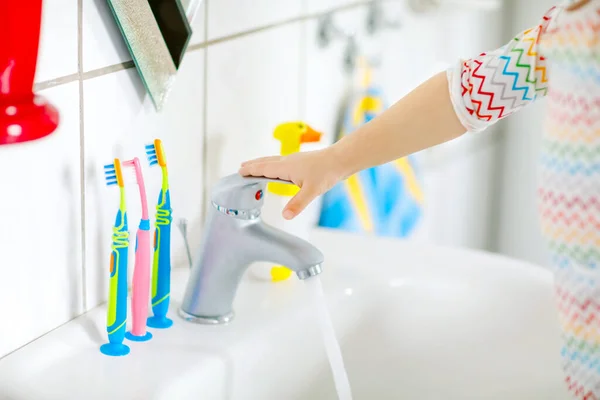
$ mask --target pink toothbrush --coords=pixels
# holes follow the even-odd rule
[[[152,334],[146,331],[146,322],[148,315],[148,310],[150,290],[150,225],[146,192],[140,163],[137,157],[122,163],[122,166],[133,167],[140,194],[142,215],[136,236],[135,263],[133,278],[132,303],[132,327],[131,331],[126,333],[126,338],[133,341],[146,341],[152,339]]]

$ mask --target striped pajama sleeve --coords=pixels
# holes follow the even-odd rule
[[[538,25],[519,34],[509,43],[495,51],[483,53],[476,57],[459,63],[447,71],[452,103],[457,116],[468,132],[479,132],[503,118],[528,105],[538,98],[547,95],[548,84],[545,59],[538,50],[538,45],[557,9],[553,8],[543,18]]]

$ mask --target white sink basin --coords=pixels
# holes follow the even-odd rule
[[[560,368],[560,336],[554,307],[551,273],[541,268],[487,254],[316,231],[313,239],[327,257],[322,278],[328,305],[341,346],[355,399],[425,399],[548,400],[568,398]],[[78,399],[163,399],[308,400],[335,399],[336,395],[312,301],[304,284],[295,279],[279,284],[255,281],[249,273],[241,286],[235,303],[236,319],[228,326],[202,326],[184,322],[175,315],[187,277],[187,269],[174,272],[172,315],[176,324],[167,331],[153,331],[154,337],[149,343],[130,343],[131,354],[121,359],[102,356],[97,347],[105,341],[105,308],[101,307],[52,332],[0,361],[0,393],[10,399],[61,400]]]

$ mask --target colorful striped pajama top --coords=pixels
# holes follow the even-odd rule
[[[558,312],[564,339],[562,354],[565,382],[574,398],[587,400],[600,399],[600,0],[592,0],[577,9],[567,10],[565,4],[553,8],[543,16],[538,25],[521,33],[509,43],[499,49],[459,63],[448,71],[451,98],[458,117],[468,131],[478,132],[538,99],[544,98],[547,111],[543,144],[540,157],[540,175],[538,192],[541,230],[548,244],[550,258],[555,271],[555,288]]]

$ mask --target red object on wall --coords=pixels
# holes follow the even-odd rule
[[[0,145],[26,142],[42,138],[52,133],[58,125],[59,119],[59,112],[42,97],[33,93],[33,86],[36,68],[40,35],[42,8],[42,0],[0,0]]]

